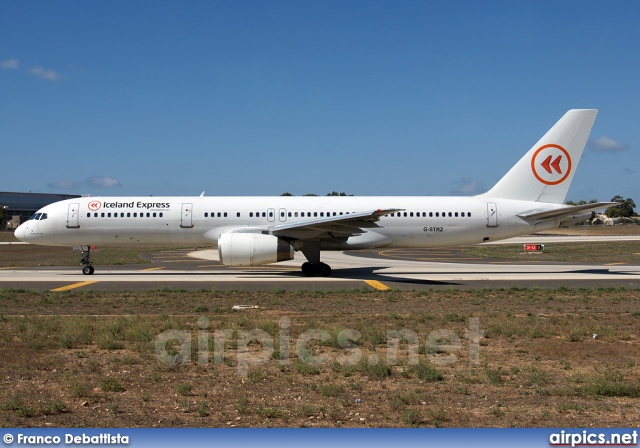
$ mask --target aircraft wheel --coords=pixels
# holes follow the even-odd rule
[[[94,267],[92,266],[86,266],[82,269],[82,273],[85,275],[92,275],[94,272]]]
[[[324,277],[328,277],[331,275],[331,271],[332,271],[330,266],[324,263],[319,263],[318,268],[318,272],[319,276]]]
[[[309,262],[305,262],[301,267],[301,269],[303,273],[306,277],[311,277],[315,276],[317,272],[316,265],[313,265],[315,264]]]

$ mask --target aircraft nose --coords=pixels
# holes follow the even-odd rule
[[[18,227],[14,232],[14,236],[19,240],[25,242],[26,242],[25,230],[25,226],[26,225],[22,224],[18,226]]]

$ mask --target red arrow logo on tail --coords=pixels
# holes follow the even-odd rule
[[[551,163],[552,155],[549,155],[541,164],[541,165],[549,174],[553,174],[551,168],[555,168],[554,169],[558,174],[562,174],[562,171],[560,167],[560,163],[562,158],[562,155],[560,155],[552,162]]]

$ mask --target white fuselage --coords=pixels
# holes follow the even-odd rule
[[[276,196],[266,197],[85,197],[57,202],[41,209],[39,219],[32,219],[21,225],[15,233],[20,240],[36,244],[66,246],[149,245],[216,245],[221,234],[261,228],[265,233],[271,227],[287,223],[302,223],[323,217],[345,215],[366,210],[399,209],[403,211],[381,217],[374,227],[347,239],[321,242],[321,250],[343,250],[382,247],[413,248],[472,244],[502,239],[557,227],[560,222],[548,220],[538,224],[527,221],[515,215],[526,210],[556,209],[561,205],[535,202],[479,197],[347,197],[343,196],[307,197]],[[306,228],[300,239],[314,239],[313,231]]]

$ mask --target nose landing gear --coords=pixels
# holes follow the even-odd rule
[[[94,272],[94,266],[93,268],[92,263],[90,260],[90,246],[86,246],[86,251],[84,245],[82,248],[82,260],[81,258],[80,263],[83,267],[81,272],[85,275],[92,275]]]

